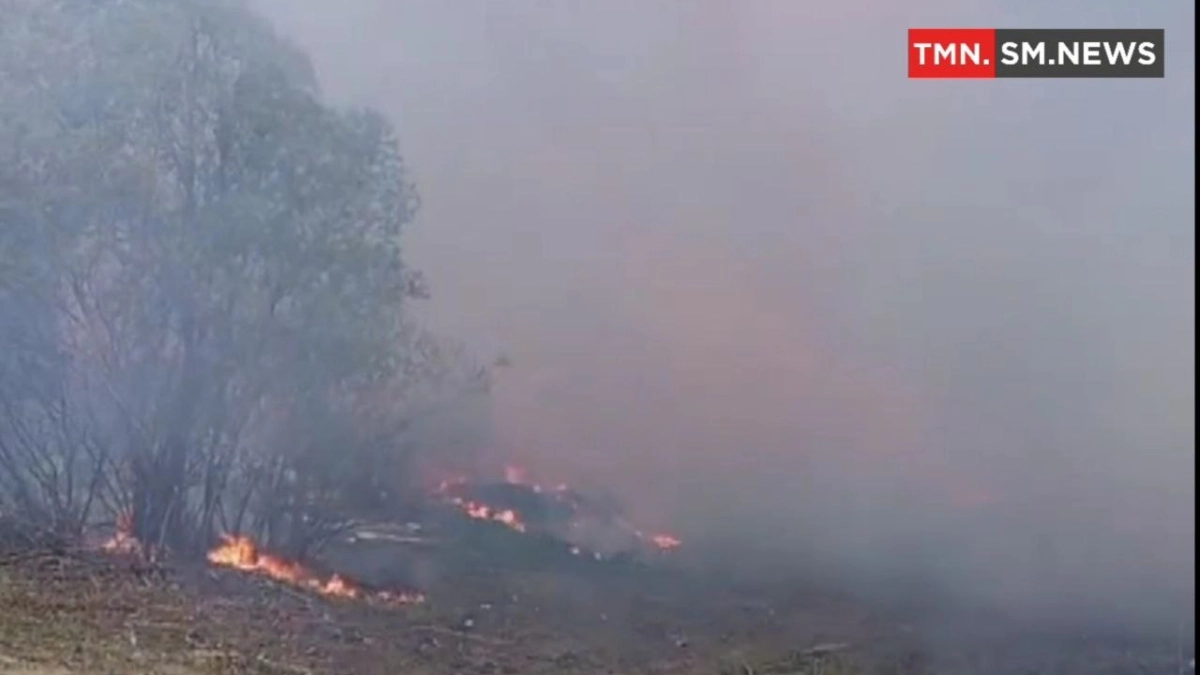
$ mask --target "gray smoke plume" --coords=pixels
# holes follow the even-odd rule
[[[641,518],[676,528],[697,549],[738,552],[733,558],[799,576],[829,569],[882,588],[918,586],[1044,618],[1090,616],[1139,627],[1194,614],[1194,4],[1176,0],[1141,2],[802,3],[784,0],[674,2],[258,0],[280,29],[311,51],[327,91],[340,101],[378,106],[396,120],[424,202],[409,250],[434,287],[428,320],[485,355],[506,355],[493,395],[492,457],[524,462],[549,476],[616,489]],[[915,26],[1167,27],[1167,79],[1138,81],[906,81],[904,31]]]

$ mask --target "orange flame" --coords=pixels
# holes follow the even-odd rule
[[[527,526],[516,511],[491,506],[485,503],[454,495],[456,491],[469,485],[470,480],[459,474],[440,481],[433,493],[456,507],[465,515],[473,519],[499,522],[518,532],[527,533]],[[558,483],[549,489],[531,479],[529,471],[523,467],[510,464],[504,467],[504,480],[507,484],[522,486],[540,494],[548,494],[573,506],[575,500],[574,491],[567,483]],[[682,546],[682,541],[674,535],[664,533],[647,535],[633,527],[621,518],[616,523],[625,532],[644,545],[660,551],[671,551]],[[575,527],[578,522],[572,522],[570,526]]]
[[[527,529],[520,517],[515,511],[508,509],[497,509],[482,503],[457,497],[450,497],[448,501],[458,507],[464,514],[473,519],[493,521],[501,523],[516,531],[524,533]],[[454,476],[440,481],[434,492],[438,495],[445,496],[450,495],[455,489],[468,484],[467,479],[459,476]],[[514,483],[523,479],[524,474],[520,469],[513,467],[506,467],[506,477],[509,483]]]
[[[247,536],[222,535],[222,543],[210,551],[207,556],[209,562],[213,565],[235,569],[252,574],[256,574],[296,586],[308,589],[322,595],[356,599],[364,598],[366,594],[362,588],[342,576],[335,574],[324,580],[300,563],[259,551],[256,543]],[[372,594],[373,599],[395,604],[409,604],[423,602],[424,596],[418,593],[405,591],[401,592],[384,592]]]
[[[526,526],[515,511],[508,509],[495,509],[485,504],[460,498],[454,498],[449,501],[461,509],[464,514],[473,519],[494,521],[505,525],[516,531],[523,533],[527,531]]]
[[[648,541],[661,550],[672,550],[681,546],[683,541],[673,536],[666,534],[656,534],[650,536]]]
[[[130,512],[126,511],[117,515],[115,526],[115,533],[107,540],[101,544],[101,549],[109,553],[124,555],[141,555],[146,551],[139,540],[133,535],[133,518]]]
[[[662,533],[648,535],[638,530],[629,527],[628,523],[621,522],[638,540],[655,548],[661,551],[668,551],[676,549],[682,546],[683,541],[673,535]]]

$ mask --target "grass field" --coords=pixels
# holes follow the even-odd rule
[[[193,567],[161,568],[91,553],[28,552],[7,557],[0,567],[0,673],[226,674],[373,673],[449,674],[454,673],[740,673],[855,673],[852,653],[805,655],[804,651],[854,629],[859,616],[827,621],[816,613],[752,617],[753,609],[728,607],[723,618],[703,606],[704,615],[681,612],[680,597],[655,597],[628,584],[609,584],[602,602],[594,592],[565,593],[562,580],[532,573],[522,580],[507,578],[503,592],[482,603],[468,588],[458,598],[435,597],[420,606],[376,607],[354,600],[328,599],[238,572]]]
[[[935,649],[922,628],[879,617],[855,603],[794,588],[747,588],[690,575],[668,567],[585,566],[439,562],[442,573],[429,579],[427,603],[401,606],[381,606],[359,600],[328,598],[253,575],[196,564],[151,566],[135,560],[92,552],[37,549],[0,552],[0,675],[397,675],[652,675],[1125,675],[1178,675],[1185,665],[1175,644],[1150,648],[1124,643],[1046,639],[980,626],[975,638]]]

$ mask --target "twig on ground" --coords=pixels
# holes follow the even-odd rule
[[[812,647],[802,652],[802,656],[813,657],[822,657],[849,649],[851,645],[848,643],[823,643]]]
[[[0,559],[0,566],[10,566],[44,557],[53,557],[57,554],[44,550],[35,550],[7,556]]]
[[[452,629],[430,625],[411,626],[408,630],[415,631],[420,631],[459,638],[466,640],[494,646],[511,646],[513,643],[509,641],[475,635]]]
[[[297,675],[314,675],[311,669],[299,666],[295,666],[279,662],[269,659],[265,656],[260,654],[256,657],[256,661],[261,665],[266,667],[272,671],[290,673]]]

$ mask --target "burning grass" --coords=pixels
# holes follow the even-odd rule
[[[253,540],[245,536],[226,535],[222,537],[222,543],[208,553],[207,558],[211,564],[265,577],[312,591],[320,595],[360,600],[367,600],[390,605],[404,605],[424,602],[424,595],[413,590],[382,591],[368,592],[361,585],[335,573],[323,578],[301,563],[259,551],[258,547]]]
[[[646,533],[630,524],[611,505],[582,493],[563,483],[549,486],[530,480],[529,470],[511,465],[505,467],[503,481],[473,481],[460,476],[441,480],[431,492],[431,498],[453,507],[468,518],[499,523],[521,534],[537,533],[549,535],[563,540],[579,555],[588,554],[604,556],[606,552],[594,551],[583,533],[603,531],[610,548],[626,551],[639,548],[655,552],[672,551],[682,546],[682,540],[669,533]]]
[[[428,536],[364,537],[340,543],[310,566],[265,552],[246,537],[226,536],[209,554],[205,565],[147,563],[144,549],[120,532],[104,546],[72,551],[62,541],[25,536],[9,554],[0,540],[0,675],[71,675],[84,673],[194,675],[366,675],[479,673],[493,675],[933,675],[996,675],[1068,672],[1093,675],[1135,672],[1177,675],[1175,661],[1153,654],[1154,662],[1101,649],[1077,650],[1050,643],[1043,654],[1016,640],[962,650],[939,671],[925,658],[919,634],[878,618],[858,603],[790,585],[747,585],[685,569],[687,550],[672,538],[658,542],[671,553],[652,557],[572,555],[571,545],[534,527],[521,531],[493,518],[480,520],[453,510],[433,546]],[[530,525],[553,521],[535,513],[537,504],[575,503],[567,488],[549,493],[564,496],[539,502],[548,492],[506,480],[494,493],[528,501]],[[420,595],[370,573],[406,568],[436,571],[423,577]]]
[[[621,672],[689,675],[745,666],[757,675],[783,671],[765,667],[788,651],[770,648],[768,640],[731,639],[755,632],[744,613],[728,605],[725,627],[742,626],[723,638],[706,626],[726,597],[711,593],[706,607],[695,603],[701,596],[667,574],[618,572],[580,577],[555,569],[535,573],[486,565],[458,567],[455,577],[436,584],[428,603],[395,608],[336,595],[323,597],[301,579],[309,579],[307,568],[283,565],[292,578],[277,579],[260,571],[273,568],[260,552],[232,545],[218,551],[241,551],[230,558],[214,557],[237,565],[167,567],[139,562],[138,558],[88,551],[23,553],[0,561],[0,668],[61,668],[70,673],[209,675],[223,674],[275,675],[309,673],[360,675],[483,673],[519,675],[561,675]],[[773,620],[776,644],[784,632],[789,642],[805,637],[798,624]],[[443,555],[461,555],[457,547]]]
[[[556,565],[537,570],[450,559],[466,555],[460,546],[442,551],[440,564],[454,573],[430,587],[429,602],[397,608],[313,593],[302,585],[221,567],[195,566],[166,567],[91,551],[38,550],[0,556],[0,674],[78,675],[83,673],[193,675],[449,675],[454,672],[505,675],[817,675],[997,675],[1066,672],[1093,675],[1124,673],[1177,674],[1174,661],[1152,662],[1144,656],[1100,650],[1038,654],[1027,640],[1005,640],[986,653],[962,652],[949,666],[934,670],[910,640],[854,605],[782,588],[747,589],[670,571],[596,562],[588,573]]]

